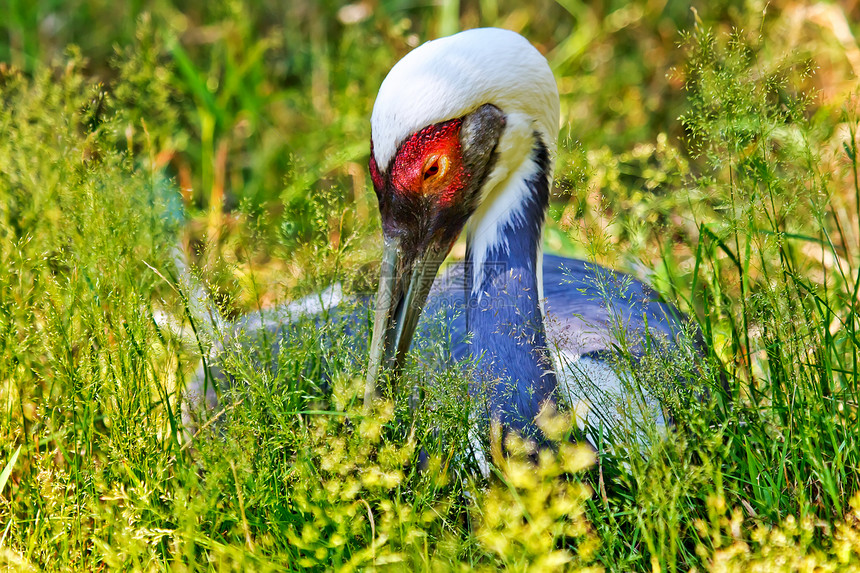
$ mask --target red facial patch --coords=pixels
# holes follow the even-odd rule
[[[436,196],[442,205],[450,204],[464,187],[468,177],[462,165],[460,134],[462,119],[455,119],[450,121],[427,127],[415,134],[401,145],[391,170],[391,179],[395,192]],[[373,165],[370,173],[373,178]]]
[[[377,191],[381,191],[384,187],[385,183],[377,164],[373,152],[373,143],[371,142],[369,166],[369,170],[372,182]]]

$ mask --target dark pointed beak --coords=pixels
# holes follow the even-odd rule
[[[385,238],[379,286],[376,301],[373,332],[370,347],[370,359],[367,374],[364,403],[367,410],[377,395],[377,381],[381,368],[391,368],[393,373],[398,373],[411,343],[420,317],[439,267],[447,254],[448,250],[431,247],[417,258],[404,253],[399,240]]]

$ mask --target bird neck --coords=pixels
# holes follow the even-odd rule
[[[467,242],[467,282],[469,304],[466,313],[468,331],[472,333],[471,352],[482,374],[478,381],[488,386],[490,415],[504,426],[538,438],[533,421],[547,399],[554,397],[557,384],[547,351],[542,308],[542,259],[541,238],[551,179],[549,152],[537,137],[531,154],[512,175],[506,185],[499,189],[492,204],[473,222]]]

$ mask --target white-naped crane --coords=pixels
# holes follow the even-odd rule
[[[684,332],[682,317],[673,306],[659,302],[648,287],[628,276],[583,261],[542,255],[542,230],[550,197],[559,121],[559,98],[555,78],[545,58],[525,38],[512,31],[489,28],[471,30],[423,44],[398,61],[381,85],[372,113],[370,172],[378,200],[385,241],[365,392],[366,407],[375,398],[380,367],[401,367],[440,265],[466,226],[466,259],[459,277],[447,276],[431,299],[457,307],[461,315],[450,324],[457,335],[453,358],[474,360],[488,393],[489,418],[511,429],[539,438],[534,420],[548,400],[589,401],[600,405],[594,413],[610,425],[617,416],[612,400],[623,400],[625,382],[611,363],[623,337],[627,346],[642,351],[646,340],[664,340],[664,349],[675,345]],[[644,404],[662,424],[659,404],[646,396]]]
[[[523,37],[512,31],[489,28],[471,30],[423,44],[396,63],[380,87],[371,118],[371,155],[368,167],[379,203],[384,245],[366,378],[365,407],[369,408],[377,395],[380,370],[389,367],[395,374],[402,366],[424,311],[444,315],[452,343],[452,360],[473,362],[480,378],[472,387],[472,392],[488,392],[486,419],[541,441],[535,418],[547,403],[561,401],[574,408],[586,403],[594,407],[579,422],[617,424],[622,403],[631,404],[625,376],[617,373],[613,358],[621,345],[640,353],[659,340],[664,352],[684,351],[684,318],[673,306],[660,302],[646,284],[593,263],[542,254],[542,231],[551,191],[559,118],[559,99],[555,78],[545,58]],[[339,289],[270,312],[267,320],[250,315],[234,330],[276,333],[285,331],[294,316],[320,313],[325,306],[326,316],[337,316]],[[463,229],[467,228],[465,262],[436,278],[441,265]],[[218,399],[206,389],[211,374],[223,383],[224,373],[201,371],[189,389],[213,406]],[[659,403],[654,397],[637,395],[638,416],[664,423]],[[354,336],[364,336],[357,319]],[[355,305],[343,315],[352,321]]]

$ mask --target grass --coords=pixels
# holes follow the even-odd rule
[[[851,571],[860,568],[857,297],[860,286],[860,184],[851,14],[832,6],[728,4],[694,12],[676,5],[544,3],[533,9],[486,0],[428,6],[397,2],[351,5],[214,2],[203,7],[169,2],[111,7],[97,3],[9,2],[0,32],[0,402],[0,563],[8,569],[241,570],[357,569],[689,571]],[[546,248],[606,263],[640,276],[696,320],[709,347],[708,355],[680,366],[649,358],[633,380],[644,386],[665,380],[667,369],[689,367],[708,398],[677,403],[675,431],[643,451],[634,438],[619,436],[596,456],[563,440],[572,422],[565,412],[541,422],[562,445],[534,466],[524,451],[494,459],[490,478],[480,475],[469,441],[468,367],[439,365],[445,339],[427,337],[406,374],[425,393],[413,409],[407,387],[369,416],[361,412],[363,340],[338,320],[300,322],[276,355],[230,346],[218,359],[234,383],[216,420],[189,443],[183,418],[183,389],[223,328],[201,320],[173,262],[176,244],[192,254],[193,268],[227,322],[341,281],[348,292],[373,292],[379,233],[365,171],[369,115],[376,88],[393,62],[419,41],[458,27],[496,24],[521,30],[546,53],[559,79],[564,122]]]

